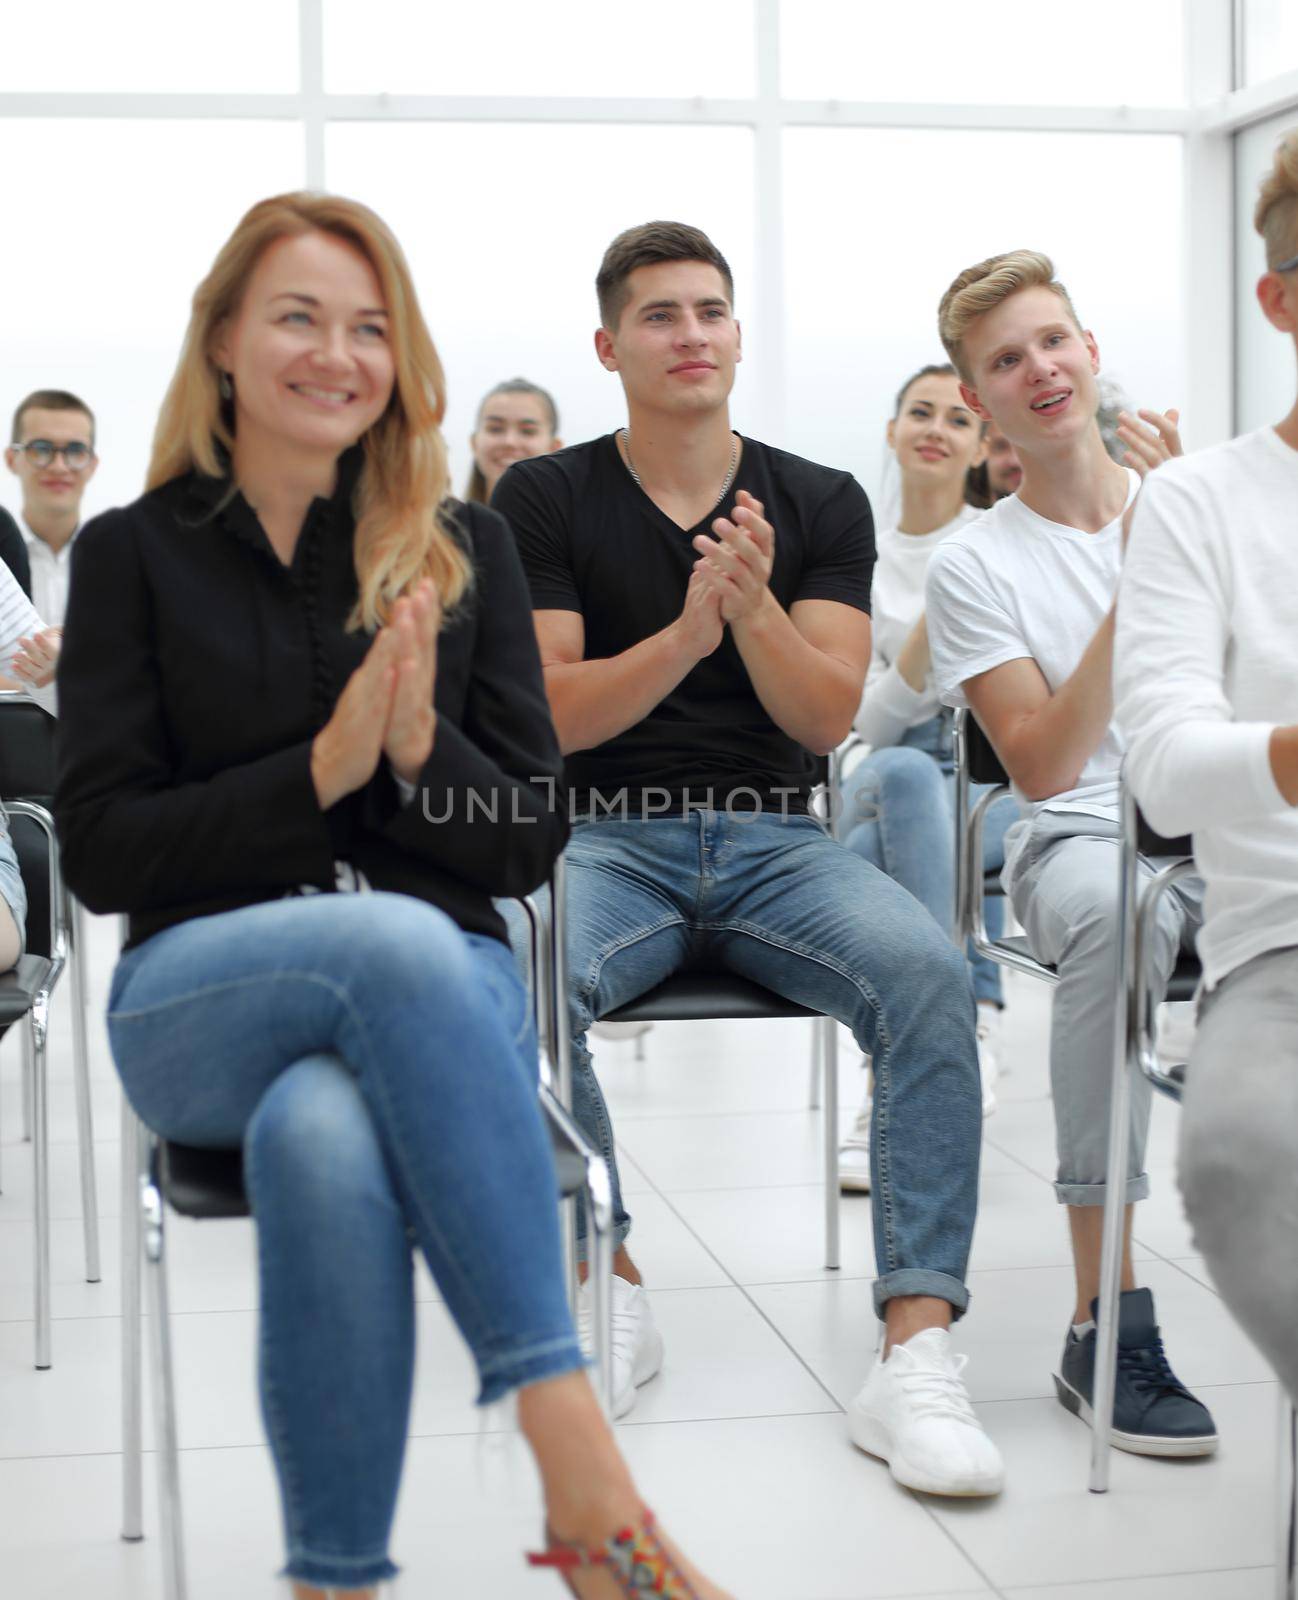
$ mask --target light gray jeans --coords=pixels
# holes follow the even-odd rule
[[[1041,813],[1032,820],[1026,841],[1014,858],[1007,891],[1036,958],[1057,968],[1059,979],[1053,997],[1050,1062],[1058,1161],[1056,1195],[1061,1203],[1078,1206],[1104,1204],[1118,981],[1116,938],[1121,836],[1117,823],[1077,813]],[[1162,994],[1182,946],[1189,947],[1201,921],[1202,880],[1182,879],[1161,901],[1156,934],[1148,954],[1150,987]],[[1152,1087],[1141,1077],[1132,1084],[1127,1202],[1143,1199],[1150,1190],[1144,1164]],[[1164,863],[1140,857],[1140,879],[1143,885]]]
[[[1179,1160],[1179,1182],[1198,1246],[1229,1308],[1274,1367],[1292,1399],[1298,1402],[1298,948],[1288,947],[1256,957],[1231,973],[1203,1000],[1195,1046],[1187,1074]]]

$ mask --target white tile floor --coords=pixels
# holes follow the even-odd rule
[[[645,1389],[619,1436],[643,1485],[683,1542],[743,1600],[1269,1600],[1276,1391],[1267,1369],[1207,1284],[1172,1188],[1176,1111],[1157,1105],[1149,1160],[1156,1193],[1137,1215],[1141,1278],[1155,1289],[1174,1364],[1212,1406],[1224,1440],[1216,1459],[1175,1464],[1115,1456],[1112,1493],[1098,1498],[1085,1491],[1089,1433],[1054,1402],[1049,1376],[1071,1303],[1065,1230],[1047,1183],[1054,1155],[1045,1066],[1048,990],[1027,978],[1011,980],[1000,1110],[986,1125],[983,1198],[971,1269],[974,1308],[957,1330],[973,1399],[1008,1460],[1009,1485],[997,1502],[945,1503],[909,1494],[846,1442],[841,1411],[871,1359],[869,1198],[844,1200],[844,1270],[822,1271],[817,1118],[806,1110],[807,1024],[659,1026],[640,1065],[629,1043],[602,1043],[599,1056],[625,1153],[623,1180],[668,1353],[664,1374]],[[54,1368],[32,1370],[30,1149],[19,1142],[18,1052],[11,1038],[0,1053],[4,1193],[0,1196],[0,1597],[159,1600],[157,1541],[119,1542],[117,1101],[101,1028],[93,1036],[105,1281],[83,1282],[65,997],[55,1007],[53,1060]],[[277,1595],[278,1516],[253,1386],[255,1283],[250,1225],[171,1221],[170,1242],[187,1535],[193,1600]],[[394,1552],[406,1569],[394,1593],[517,1600],[559,1592],[520,1561],[538,1528],[538,1495],[525,1451],[501,1409],[481,1420],[473,1410],[471,1367],[427,1279],[422,1280],[420,1368]],[[101,1003],[112,955],[113,925],[92,925],[93,994]],[[844,1106],[859,1093],[860,1075],[844,1058]],[[157,1530],[151,1471],[147,1478],[146,1527]]]

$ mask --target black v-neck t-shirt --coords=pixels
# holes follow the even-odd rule
[[[731,515],[740,488],[759,499],[775,532],[771,592],[786,611],[798,600],[834,600],[868,613],[875,549],[871,511],[866,495],[849,472],[827,468],[745,437],[736,481],[720,503],[693,529],[682,530],[631,479],[611,434],[546,456],[517,462],[502,477],[491,502],[514,529],[535,608],[579,612],[584,622],[586,659],[613,658],[668,626],[680,615],[697,554],[691,541],[720,515]],[[815,757],[776,726],[758,698],[728,626],[717,649],[698,663],[643,720],[598,747],[570,755],[564,768],[575,815],[679,815],[684,808],[709,809],[804,811],[815,777]],[[624,788],[628,799],[615,808],[613,801]]]

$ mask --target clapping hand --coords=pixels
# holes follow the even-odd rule
[[[382,749],[394,773],[406,782],[415,783],[433,748],[436,722],[433,700],[436,673],[437,639],[441,621],[440,600],[432,580],[423,579],[410,594],[397,602],[386,631],[396,634],[396,680],[384,731]]]
[[[701,558],[695,569],[719,597],[721,618],[728,623],[734,623],[753,616],[765,602],[773,563],[774,530],[765,518],[763,504],[745,490],[739,490],[733,518],[718,517],[712,524],[716,539],[703,535],[696,536],[693,543]]]
[[[59,627],[51,627],[39,631],[30,637],[25,636],[18,639],[19,649],[12,660],[11,669],[14,678],[34,687],[47,686],[55,677],[63,630]]]

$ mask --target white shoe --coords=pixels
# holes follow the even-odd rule
[[[611,1040],[625,1040],[637,1038],[651,1030],[654,1025],[650,1021],[632,1021],[630,1022],[596,1022],[591,1025],[590,1031],[599,1037]]]
[[[642,1287],[614,1274],[612,1278],[612,1415],[616,1420],[624,1416],[633,1408],[637,1388],[650,1380],[660,1371],[664,1356],[663,1341],[654,1321],[649,1300]],[[593,1358],[593,1293],[589,1281],[581,1286],[578,1298],[578,1335],[584,1354]]]
[[[892,1349],[887,1359],[878,1358],[863,1387],[848,1408],[849,1437],[857,1447],[888,1462],[894,1479],[907,1487],[932,1494],[970,1497],[996,1495],[1004,1484],[1004,1466],[998,1450],[985,1433],[972,1408],[961,1376],[968,1358],[951,1354],[949,1332],[931,1327]]]
[[[870,1149],[871,1108],[868,1103],[856,1116],[850,1131],[838,1148],[838,1178],[840,1190],[853,1193],[871,1193]]]
[[[980,1003],[976,1007],[976,1036],[982,1096],[982,1116],[989,1117],[996,1109],[995,1085],[999,1076],[999,1059],[1001,1016],[999,1007]]]

